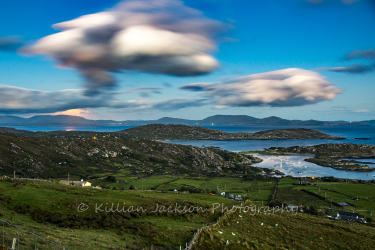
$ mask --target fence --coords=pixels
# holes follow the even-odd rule
[[[37,250],[45,249],[59,249],[68,250],[68,249],[58,244],[33,233],[25,230],[21,228],[6,221],[0,219],[0,224],[2,224],[2,239],[0,243],[0,250],[6,250],[33,249]]]
[[[194,245],[200,234],[200,233],[206,229],[213,227],[214,227],[227,218],[228,218],[228,216],[234,212],[233,207],[235,206],[232,206],[232,208],[227,210],[222,216],[217,219],[216,223],[212,224],[205,225],[197,230],[190,242],[187,245],[186,243],[186,248],[183,249],[185,250],[192,250]],[[245,203],[241,203],[240,206],[243,207],[241,206]]]
[[[28,182],[33,182],[50,183],[54,181],[45,180],[43,179],[29,178],[16,178],[4,176],[1,176],[0,179],[0,181],[11,181]]]

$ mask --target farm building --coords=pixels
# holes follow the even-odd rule
[[[82,181],[73,181],[65,180],[61,180],[60,183],[63,184],[68,185],[72,185],[82,187],[91,187],[91,183],[90,182],[81,180]]]
[[[341,220],[355,222],[367,223],[363,215],[361,215],[358,213],[347,212],[343,211],[339,211],[337,214],[336,219]]]

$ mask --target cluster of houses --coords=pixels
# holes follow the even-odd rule
[[[61,184],[70,185],[82,187],[91,187],[91,183],[87,181],[84,181],[82,178],[81,181],[76,181],[64,180],[60,180],[60,182]]]
[[[363,215],[361,215],[358,213],[342,211],[339,211],[336,216],[335,219],[341,220],[354,222],[367,223],[367,222]]]
[[[361,215],[358,213],[348,212],[344,211],[340,211],[335,215],[337,216],[325,216],[334,219],[348,221],[354,222],[367,223],[367,222],[363,215]],[[63,180],[60,181],[61,184],[70,185],[81,187],[91,187],[91,183],[82,179],[81,181],[77,181]],[[219,194],[227,199],[231,199],[239,201],[241,201],[245,199],[240,195],[234,195],[229,193],[223,192]],[[303,212],[302,206],[289,205],[287,210],[294,212]],[[303,185],[305,185],[309,183],[305,182],[302,181],[298,184]],[[343,205],[350,205],[348,204],[340,204]],[[176,188],[174,191],[177,192]],[[100,187],[95,187],[98,188]]]
[[[85,182],[82,178],[81,181],[62,180],[60,180],[60,184],[75,186],[80,187],[86,187],[99,188],[100,190],[100,187],[92,187],[92,184],[90,182],[86,181]]]
[[[325,217],[338,220],[341,220],[353,222],[367,223],[367,222],[364,216],[359,214],[360,213],[348,212],[344,211],[340,211],[334,216],[330,216],[328,215]],[[301,206],[292,205],[288,205],[288,210],[292,212],[303,212],[303,207]]]

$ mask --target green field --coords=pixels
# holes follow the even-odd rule
[[[254,249],[373,249],[375,242],[375,228],[366,225],[332,220],[306,214],[285,212],[268,212],[264,213],[264,207],[255,207],[251,204],[247,204],[252,207],[248,212],[238,211],[229,214],[216,225],[203,230],[199,235],[193,247],[193,249]]]
[[[181,185],[191,186],[199,188],[199,187],[209,179],[205,178],[184,178],[177,180],[173,182],[173,183]]]
[[[313,181],[308,185],[281,184],[284,183],[289,183],[293,180],[287,180],[288,178],[280,180],[279,186],[275,200],[292,205],[296,205],[313,206],[318,209],[323,209],[328,214],[334,215],[339,210],[344,210],[352,212],[357,212],[363,215],[371,221],[375,218],[375,187],[374,183],[358,184],[360,183],[330,182],[325,182]],[[345,206],[340,206],[336,204],[342,202],[349,204]],[[312,195],[303,191],[303,189],[316,194],[317,195]]]
[[[195,231],[204,224],[215,222],[221,215],[221,211],[211,212],[214,203],[230,206],[240,202],[222,197],[218,193],[224,192],[245,197],[253,205],[267,205],[276,189],[274,200],[289,205],[301,205],[305,208],[315,207],[321,215],[334,213],[338,210],[354,211],[363,214],[373,226],[370,211],[375,211],[375,193],[374,184],[363,184],[336,182],[323,182],[311,181],[309,185],[298,185],[298,180],[288,177],[277,180],[260,180],[250,181],[239,178],[206,178],[190,177],[174,178],[170,176],[155,176],[143,179],[127,176],[127,189],[132,184],[137,190],[123,190],[83,188],[63,185],[58,183],[25,183],[6,181],[0,181],[0,219],[8,221],[43,237],[72,249],[138,249],[154,247],[171,248],[176,249],[190,241]],[[325,246],[332,249],[335,244],[341,247],[341,242],[332,241],[328,242],[327,235],[334,237],[341,230],[346,230],[350,227],[360,230],[361,238],[363,229],[354,223],[335,222],[303,213],[294,217],[282,215],[266,216],[262,214],[248,218],[248,229],[229,223],[219,226],[224,233],[209,232],[202,235],[202,241],[208,248],[200,246],[196,249],[214,249],[227,240],[232,244],[230,249],[263,248],[289,248],[304,248],[298,243],[291,243],[302,239],[302,232],[321,237],[327,242]],[[176,204],[181,207],[200,207],[208,211],[195,211],[183,213],[160,211],[151,212],[162,206],[175,208]],[[21,238],[21,249],[31,249],[36,240],[29,234],[23,234]],[[5,236],[8,245],[17,232],[9,227],[5,227]],[[167,192],[175,189],[179,190],[188,186],[200,193],[184,192]],[[51,244],[38,242],[38,249],[51,249]],[[77,210],[82,202],[90,207],[82,213]],[[334,204],[338,202],[347,202],[352,205],[343,208]],[[308,224],[301,232],[298,223]],[[321,232],[312,232],[314,224]],[[280,225],[277,230],[272,226],[272,222]],[[258,228],[257,223],[263,223],[265,227]],[[106,210],[121,210],[116,212],[106,212]],[[209,195],[212,190],[217,195]],[[346,236],[350,236],[353,231],[349,231]],[[309,243],[317,240],[309,238]],[[235,236],[227,233],[234,231]],[[347,246],[355,246],[353,242]],[[207,243],[208,238],[212,243]]]
[[[131,184],[139,190],[151,190],[156,188],[164,183],[166,183],[174,180],[174,178],[165,176],[156,176],[148,178],[138,180]]]
[[[189,177],[181,178],[174,180],[172,177],[160,176],[158,177],[153,177],[136,181],[131,184],[139,190],[155,189],[159,191],[165,191],[180,190],[185,187],[192,187],[199,191],[206,193],[212,193],[210,192],[219,193],[224,192],[244,197],[254,201],[267,201],[277,181],[245,181],[239,178],[216,178],[212,179],[206,178],[197,178]]]
[[[317,182],[316,185],[325,188],[341,192],[351,196],[354,196],[360,198],[370,197],[374,197],[375,195],[375,184],[365,184],[367,185],[362,184],[342,183]]]
[[[223,203],[229,205],[238,204],[238,202],[218,196],[211,196],[206,194],[168,193],[163,193],[152,191],[101,190],[68,186],[60,184],[32,183],[23,183],[4,181],[0,181],[0,218],[52,241],[59,243],[70,249],[80,249],[84,248],[93,249],[138,249],[155,245],[169,247],[183,245],[188,242],[196,230],[204,223],[208,223],[217,219],[220,213],[211,213],[210,209],[213,203]],[[177,204],[182,207],[201,207],[208,210],[204,212],[188,212],[184,213],[168,212],[161,210],[155,211],[162,206],[174,208]],[[27,236],[21,243],[21,249],[25,249],[34,243],[33,238]],[[6,234],[7,243],[14,236],[15,232],[12,228],[6,227]],[[82,202],[90,207],[82,213],[77,210]],[[104,211],[111,209],[120,211],[109,213]],[[44,249],[41,244],[38,249]],[[46,249],[50,249],[46,244]]]

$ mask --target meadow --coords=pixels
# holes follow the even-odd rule
[[[92,249],[176,249],[190,241],[196,231],[204,225],[212,224],[223,215],[223,210],[219,209],[212,211],[215,204],[219,204],[229,208],[242,202],[221,197],[221,191],[247,198],[246,204],[261,207],[268,204],[301,205],[306,211],[295,216],[288,214],[258,214],[254,216],[246,215],[242,218],[237,215],[227,215],[221,218],[229,221],[209,231],[200,234],[194,249],[221,249],[224,245],[229,249],[284,248],[292,247],[305,249],[304,244],[318,244],[319,238],[323,247],[332,248],[344,247],[346,240],[341,242],[339,232],[345,230],[345,237],[351,237],[357,231],[361,240],[367,229],[369,235],[374,235],[372,214],[375,209],[375,187],[373,183],[326,182],[310,179],[308,185],[299,185],[299,180],[289,177],[279,179],[247,180],[242,178],[174,176],[163,175],[146,178],[118,176],[113,184],[120,184],[123,178],[127,180],[122,189],[107,185],[108,189],[85,188],[63,185],[56,182],[48,183],[5,181],[0,181],[0,219],[10,222],[47,239],[71,249],[87,248]],[[326,214],[332,214],[342,209],[362,213],[369,221],[369,226],[346,222],[333,221],[321,218]],[[29,234],[20,233],[20,249],[35,249],[35,238]],[[18,230],[5,226],[5,239],[7,246],[16,235]],[[37,240],[38,249],[51,249],[51,244]],[[349,202],[349,206],[338,206],[337,202]],[[104,176],[100,176],[102,182],[109,184]],[[347,246],[356,247],[353,240]],[[370,244],[371,240],[366,239],[363,244]],[[132,185],[135,190],[128,190]],[[303,234],[310,234],[305,239]]]
[[[212,196],[204,194],[172,193],[174,192],[163,193],[152,191],[130,191],[73,187],[55,183],[24,183],[5,181],[0,181],[0,218],[50,240],[65,246],[70,249],[80,249],[84,248],[95,249],[118,249],[120,245],[127,249],[136,249],[153,246],[166,247],[185,245],[199,227],[215,220],[220,216],[220,212],[213,213],[209,210],[215,202],[229,206],[239,203],[219,196]],[[35,243],[33,237],[26,235],[24,240],[20,239],[21,249],[31,246]],[[12,228],[6,227],[6,239],[8,243],[12,239],[17,234]],[[166,211],[167,207],[175,208],[176,203],[180,206],[179,210]],[[191,212],[184,212],[184,208],[193,208]],[[194,208],[203,208],[205,212],[198,211]],[[82,203],[87,205],[87,210],[83,209]],[[110,209],[118,211],[112,212],[105,212]],[[44,248],[38,245],[40,250]]]
[[[264,207],[247,203],[248,210],[244,209],[229,213],[216,224],[203,230],[196,239],[193,249],[236,249],[240,250],[245,249],[373,249],[375,242],[375,228],[357,223],[337,221],[301,213],[297,213],[284,211],[268,210]]]

